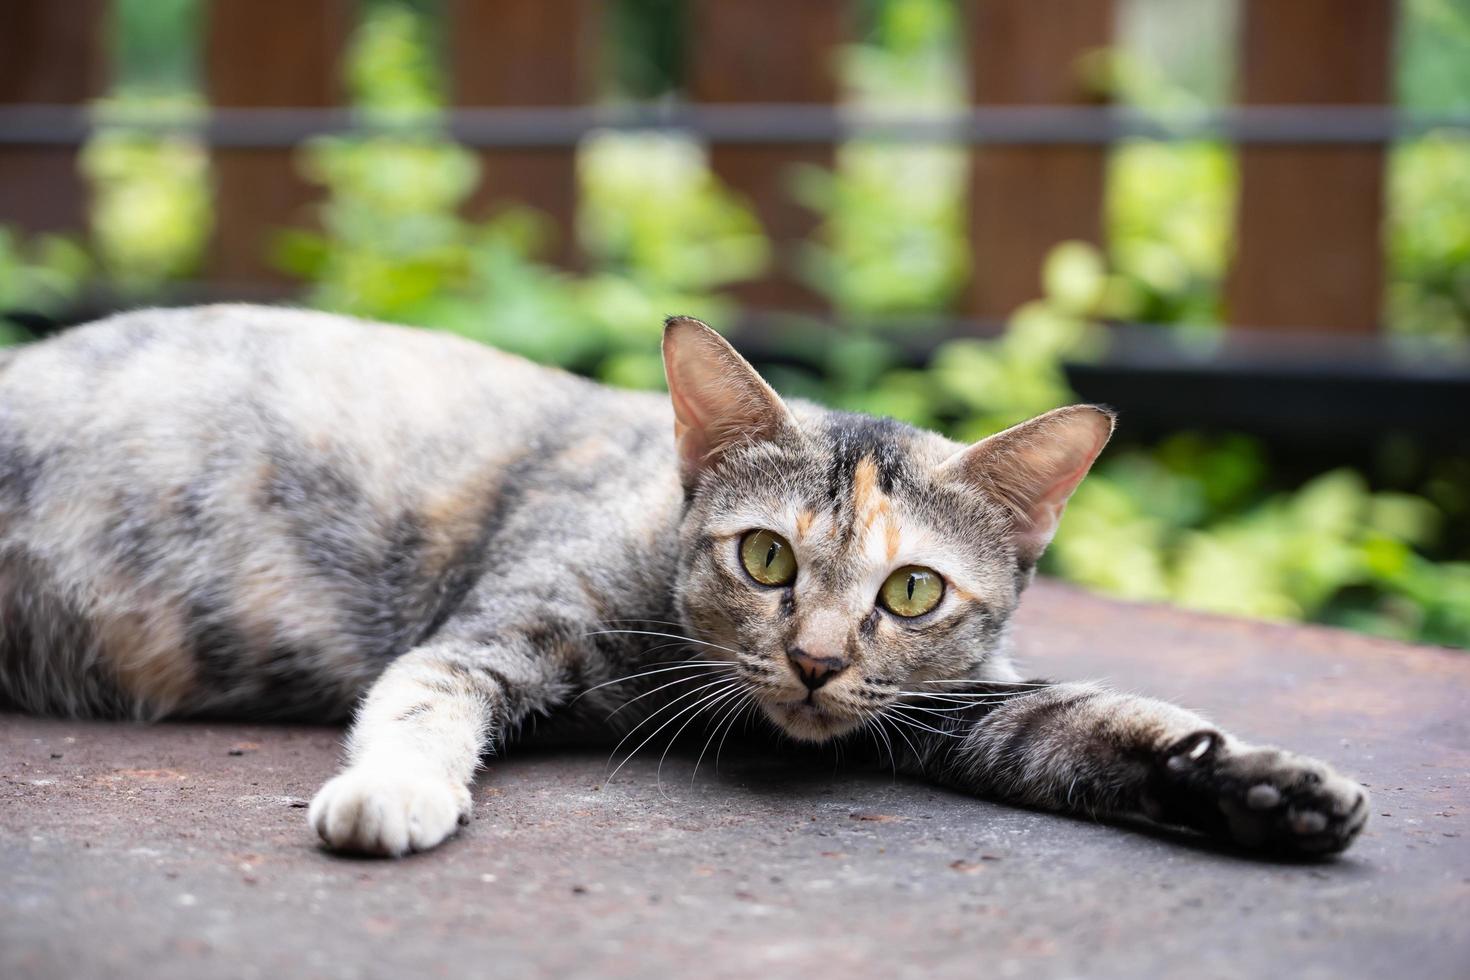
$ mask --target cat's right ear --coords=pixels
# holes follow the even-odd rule
[[[702,473],[733,446],[772,439],[796,425],[780,397],[723,337],[699,320],[683,316],[666,319],[663,340],[663,360],[675,417],[675,433],[681,477],[686,487],[692,487]]]

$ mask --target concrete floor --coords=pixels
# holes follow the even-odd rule
[[[726,753],[717,776],[707,761],[691,785],[692,758],[671,755],[656,783],[657,753],[630,765],[604,786],[606,753],[520,754],[494,763],[476,790],[475,819],[459,838],[438,851],[396,863],[336,858],[319,849],[305,824],[305,802],[334,766],[337,731],[218,725],[121,726],[0,717],[0,977],[787,976],[975,977],[1470,976],[1470,654],[1395,645],[1327,630],[1279,628],[1112,603],[1043,583],[1026,601],[1020,644],[1032,669],[1058,677],[1107,677],[1120,686],[1176,699],[1247,737],[1322,756],[1371,786],[1375,811],[1361,840],[1342,859],[1322,864],[1266,864],[1177,835],[1110,826],[989,804],[888,777]]]

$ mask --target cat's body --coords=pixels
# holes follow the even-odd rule
[[[1366,797],[1321,764],[1239,744],[1183,710],[1086,686],[1021,683],[1005,653],[1005,625],[1069,495],[1106,439],[1112,419],[1085,406],[1061,410],[969,448],[897,423],[781,402],[720,339],[695,321],[673,321],[664,345],[674,399],[613,390],[449,337],[307,313],[244,306],[130,313],[0,357],[0,703],[38,712],[147,718],[211,715],[343,720],[361,699],[347,768],[313,803],[312,824],[333,846],[389,853],[433,846],[453,831],[479,758],[536,716],[539,730],[599,737],[668,738],[690,722],[715,730],[751,713],[796,739],[881,745],[883,760],[960,788],[1058,809],[1147,815],[1255,844],[1322,853],[1344,848],[1364,822]]]
[[[0,688],[27,711],[147,718],[203,714],[341,721],[386,665],[458,614],[509,630],[519,603],[498,584],[497,565],[513,559],[519,582],[540,594],[528,628],[556,637],[556,621],[672,621],[671,582],[681,499],[672,454],[645,451],[668,442],[673,420],[666,397],[610,390],[455,338],[302,312],[219,307],[130,314],[24,350],[0,375],[0,602],[25,633],[12,631],[0,659]],[[568,656],[562,666],[571,675],[604,678],[603,662]],[[599,652],[625,647],[612,635],[595,645]],[[646,544],[637,556],[620,552],[633,539]]]

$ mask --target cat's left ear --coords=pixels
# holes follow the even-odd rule
[[[1067,501],[1109,439],[1116,419],[1112,410],[1091,405],[1075,405],[1057,409],[981,440],[951,457],[941,467],[940,476],[974,485],[1004,505],[1013,517],[1012,539],[1022,565],[1033,566],[1053,537]]]
[[[690,317],[670,317],[665,324],[663,351],[666,376],[675,415],[675,434],[683,482],[687,488],[726,451],[736,445],[776,438],[781,432],[795,429],[794,420],[778,395],[722,336],[700,321]]]

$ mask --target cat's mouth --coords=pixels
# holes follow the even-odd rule
[[[808,741],[823,741],[843,735],[858,726],[860,720],[845,713],[835,712],[815,698],[810,696],[787,701],[767,702],[763,706],[768,716],[787,733],[793,737]]]

